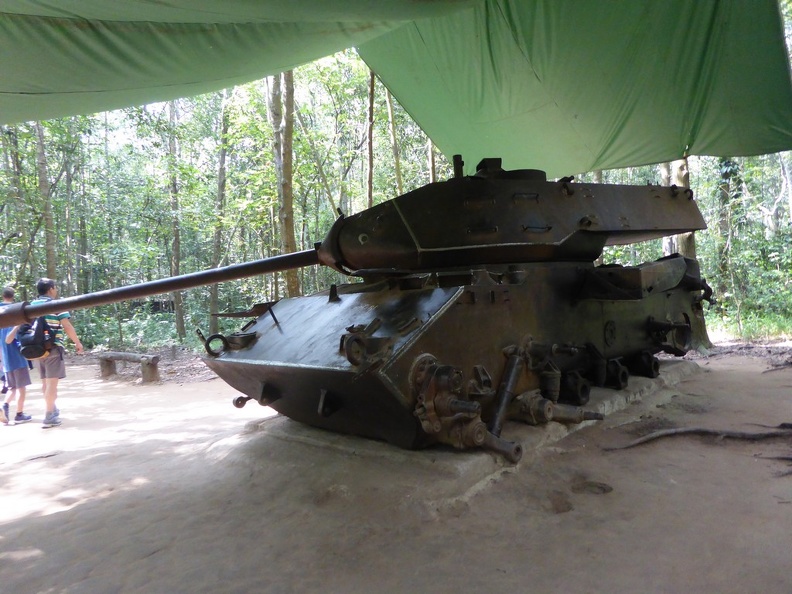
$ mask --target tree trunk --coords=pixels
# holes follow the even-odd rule
[[[697,259],[694,231],[677,235],[674,240],[677,252],[686,257],[692,259]],[[672,169],[672,176],[673,184],[679,187],[686,188],[690,188],[689,170],[687,158],[673,161],[671,165]]]
[[[29,222],[28,226],[32,227],[27,238],[27,244],[18,269],[17,279],[16,280],[17,286],[25,287],[23,290],[23,294],[27,291],[26,287],[24,271],[30,263],[32,258],[33,246],[36,235],[41,226],[43,219],[43,215],[36,218],[35,223]],[[31,283],[36,281],[31,278]],[[31,273],[33,269],[31,264]],[[24,296],[23,299],[27,300]]]
[[[62,233],[62,242],[66,247],[65,255],[66,281],[68,289],[68,294],[72,295],[76,294],[78,281],[75,248],[76,236],[75,238],[73,219],[79,219],[79,211],[78,202],[75,197],[75,173],[81,165],[84,155],[83,150],[66,149],[64,153],[64,170],[66,199],[64,223]],[[78,120],[71,117],[68,121],[68,135],[69,141],[75,148],[80,146],[77,141],[80,135],[76,125]]]
[[[658,165],[661,185],[667,187],[672,185],[672,162],[663,162]],[[678,249],[676,241],[676,236],[665,236],[662,241],[663,255],[666,256],[677,253]]]
[[[21,201],[21,158],[19,152],[17,129],[13,127],[4,127],[2,130],[2,138],[4,150],[4,168],[6,169],[11,180],[11,184],[7,187],[7,194],[9,201]]]
[[[289,70],[278,76],[272,77],[269,101],[269,113],[273,131],[273,151],[278,183],[279,207],[278,218],[281,240],[282,253],[291,253],[297,251],[294,227],[293,192],[293,135],[294,113],[294,94],[293,71]],[[288,270],[284,272],[288,296],[293,297],[301,295],[298,270]]]
[[[393,101],[390,92],[386,90],[386,97],[388,112],[391,144],[394,160],[395,173],[397,189],[397,195],[403,195],[403,188],[400,164],[400,159],[398,143],[396,133],[396,128],[393,107]]]
[[[17,297],[23,300],[29,300],[26,291],[30,283],[26,282],[25,273],[29,260],[32,243],[30,238],[36,234],[31,230],[32,224],[31,220],[34,215],[37,219],[36,230],[41,220],[29,204],[22,199],[22,187],[21,183],[22,171],[21,157],[19,150],[17,130],[15,127],[4,127],[3,132],[3,145],[5,153],[4,165],[9,174],[10,182],[7,192],[8,202],[17,202],[21,208],[17,210],[17,217],[13,224],[18,230],[16,236],[20,238],[20,244],[26,246],[22,256],[18,261],[16,271],[14,275],[14,282],[15,286],[22,289],[22,294]]]
[[[593,179],[594,177],[593,183],[598,184],[603,184],[603,171],[600,169],[593,171]],[[600,266],[604,264],[605,260],[604,253],[601,253],[599,257],[594,261],[595,266]]]
[[[790,167],[785,163],[784,155],[778,153],[778,156],[782,178],[782,186],[786,193],[788,204],[789,224],[792,225],[792,176],[790,173]]]
[[[433,183],[436,182],[436,164],[435,155],[433,141],[429,138],[427,142],[427,155],[428,161],[429,183]]]
[[[367,138],[367,162],[368,166],[367,173],[367,195],[368,199],[367,203],[369,208],[373,208],[373,180],[374,162],[373,139],[374,115],[375,83],[375,76],[374,72],[370,70],[369,87],[369,92]]]
[[[685,188],[690,188],[689,171],[687,159],[683,158],[672,162],[666,162],[659,164],[659,170],[662,186],[674,186]],[[696,260],[696,249],[694,232],[663,237],[663,255],[667,256],[677,253],[685,257]],[[693,309],[695,314],[694,319],[690,320],[693,348],[705,353],[713,347],[707,333],[702,303],[696,303]]]
[[[52,279],[57,279],[57,268],[56,237],[51,197],[51,188],[48,175],[43,126],[39,120],[35,124],[37,136],[37,161],[38,185],[43,207],[43,220],[45,231],[45,242],[46,276]]]
[[[168,153],[169,173],[169,187],[171,202],[171,231],[172,235],[170,269],[171,276],[180,276],[180,211],[178,182],[176,166],[177,158],[176,129],[177,118],[175,101],[170,101],[169,107]],[[182,342],[186,337],[185,319],[182,295],[182,291],[174,291],[172,295],[174,305],[175,321],[178,339]]]
[[[280,241],[279,237],[277,220],[272,206],[269,213],[270,219],[270,227],[273,231],[271,238],[271,241],[262,246],[262,253],[263,257],[267,257],[276,255],[277,251],[274,245]],[[272,300],[276,301],[280,300],[280,290],[279,273],[276,272],[271,275],[272,290],[271,292]]]
[[[107,233],[107,242],[111,244],[114,243],[114,221],[112,216],[113,210],[113,200],[112,181],[109,175],[105,177],[104,196],[105,194],[105,226]],[[103,144],[104,166],[106,173],[111,170],[109,142],[110,131],[109,126],[109,114],[105,111],[103,120],[104,124]]]
[[[222,259],[222,241],[223,221],[225,212],[226,190],[226,171],[227,139],[229,127],[229,120],[226,108],[227,95],[224,93],[221,109],[221,122],[217,187],[215,201],[213,241],[211,264],[213,269],[219,267]],[[210,314],[217,314],[219,310],[219,284],[211,284],[210,289]],[[216,316],[210,315],[210,334],[219,333],[219,321]]]
[[[295,109],[295,114],[298,122],[304,134],[303,135],[311,150],[311,154],[322,186],[330,206],[333,216],[338,216],[338,208],[333,197],[332,190],[325,171],[322,157],[317,147],[310,134],[310,129],[303,117],[299,109]]]
[[[717,255],[718,281],[715,287],[716,295],[724,295],[728,293],[729,289],[727,281],[730,275],[729,266],[729,251],[731,235],[731,198],[732,192],[731,183],[736,163],[728,158],[720,158],[719,162],[720,178],[718,190],[718,197],[717,224],[718,238],[716,251]]]
[[[76,290],[76,278],[73,254],[73,246],[72,225],[71,223],[74,200],[73,175],[73,165],[71,161],[71,155],[67,153],[65,157],[65,184],[66,200],[65,223],[63,232],[66,249],[65,258],[65,281],[68,288],[69,294],[74,294]]]
[[[695,314],[694,318],[690,320],[692,347],[705,354],[714,346],[709,338],[706,326],[702,302],[698,302],[693,309]],[[694,232],[678,234],[674,238],[675,251],[686,258],[697,260],[695,238]],[[674,185],[684,188],[690,188],[689,170],[687,158],[672,161],[670,166],[671,180]]]
[[[293,141],[294,119],[294,90],[293,71],[289,70],[283,73],[284,86],[283,91],[284,106],[283,147],[282,159],[283,165],[282,176],[282,200],[279,212],[279,222],[281,227],[282,253],[292,253],[297,251],[297,245],[295,233],[294,214],[293,171]],[[301,295],[299,270],[285,270],[285,274],[288,293],[291,298]]]
[[[77,199],[79,211],[78,220],[78,241],[77,268],[78,281],[77,284],[77,293],[82,294],[90,291],[90,268],[87,264],[88,260],[88,238],[86,212],[85,197],[86,193],[85,188],[85,176],[82,175],[83,184]],[[85,166],[84,160],[81,166]]]

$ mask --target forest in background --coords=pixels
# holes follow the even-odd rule
[[[286,73],[216,93],[111,112],[2,127],[0,282],[15,287],[21,300],[33,299],[37,277],[58,278],[63,297],[244,262],[310,247],[323,239],[339,211],[349,215],[432,181],[450,178],[451,165],[350,49]],[[792,152],[736,158],[690,157],[684,162],[578,174],[575,181],[667,185],[684,169],[709,228],[696,234],[696,248],[703,274],[713,288],[718,303],[707,311],[707,324],[744,338],[792,336],[792,251]],[[317,291],[348,279],[325,267],[312,266],[289,274],[269,274],[133,302],[127,302],[74,312],[75,322],[85,347],[140,349],[182,344],[197,349],[202,347],[193,330],[233,332],[241,325],[237,319],[212,318],[210,312],[241,311],[256,303]],[[669,240],[606,249],[605,261],[627,265],[653,260],[678,248]]]

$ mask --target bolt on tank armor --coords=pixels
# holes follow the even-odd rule
[[[454,178],[427,185],[352,216],[339,216],[324,240],[311,250],[57,301],[56,310],[76,309],[319,263],[363,280],[311,295],[255,305],[246,311],[222,314],[251,319],[237,333],[206,337],[206,364],[241,394],[234,402],[239,407],[252,399],[300,422],[329,430],[381,440],[413,450],[441,442],[459,449],[485,448],[516,462],[521,457],[521,446],[501,436],[506,422],[517,421],[535,425],[549,422],[578,423],[603,417],[585,409],[591,386],[625,388],[631,375],[658,376],[657,352],[682,355],[693,347],[692,321],[712,295],[695,261],[676,254],[637,266],[593,265],[605,246],[631,243],[706,228],[691,191],[685,188],[576,183],[569,178],[548,182],[543,171],[501,169],[500,159],[483,159],[474,175],[462,176],[462,160],[456,156]],[[19,303],[0,315],[0,324],[16,323],[47,313],[45,304],[33,306]]]

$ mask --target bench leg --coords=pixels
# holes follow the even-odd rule
[[[155,382],[161,381],[160,380],[157,363],[153,363],[148,361],[141,361],[142,383]]]
[[[100,359],[100,370],[101,378],[104,379],[111,377],[116,374],[116,365],[115,361],[108,359]]]

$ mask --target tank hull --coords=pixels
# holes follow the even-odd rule
[[[514,394],[534,394],[548,398],[542,382],[549,369],[599,385],[608,383],[607,365],[628,366],[628,362],[663,351],[681,354],[689,348],[689,323],[699,312],[696,262],[677,256],[639,267],[596,267],[589,263],[559,262],[428,274],[342,286],[310,296],[283,300],[243,330],[253,341],[242,349],[224,349],[219,355],[206,357],[206,364],[235,389],[293,419],[320,428],[387,441],[403,448],[419,448],[441,440],[446,431],[425,431],[426,415],[421,415],[422,386],[415,367],[428,360],[454,369],[461,379],[453,391],[455,400],[477,403],[481,420],[490,427],[498,412],[498,388],[505,380],[510,352],[518,352],[525,364],[508,389]],[[521,417],[513,409],[504,418]]]

